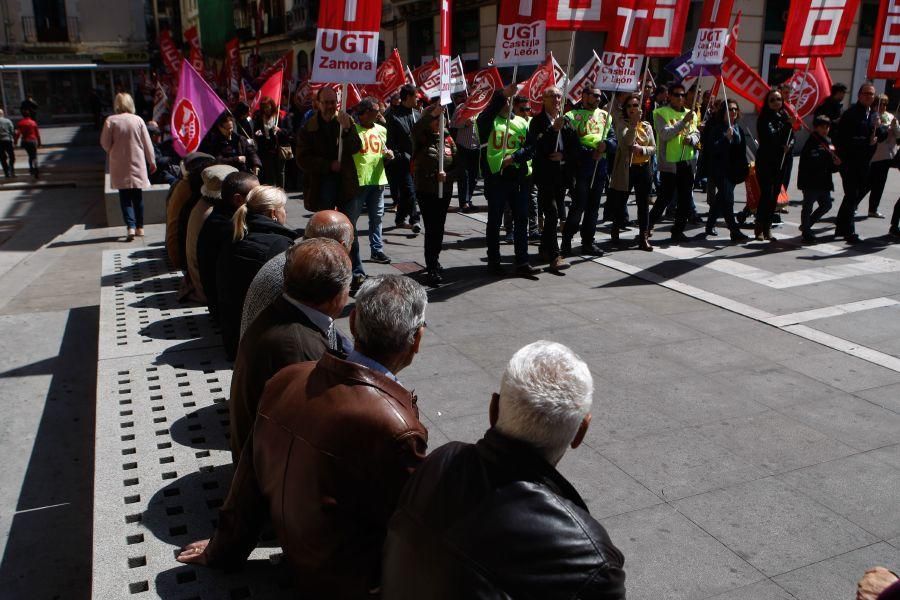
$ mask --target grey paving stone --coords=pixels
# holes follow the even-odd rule
[[[714,378],[726,385],[743,391],[744,395],[757,403],[773,408],[779,408],[807,402],[811,402],[846,395],[842,391],[780,365],[764,365],[746,369],[737,367],[733,369],[720,371],[714,374]]]
[[[859,526],[882,539],[887,539],[900,534],[900,470],[887,466],[869,454],[860,454],[779,475],[778,479],[798,490]]]
[[[661,411],[653,399],[646,397],[633,388],[624,388],[616,386],[604,386],[599,383],[596,374],[594,378],[595,386],[594,403],[592,409],[593,419],[586,437],[587,442],[593,447],[601,450],[611,443],[630,440],[637,436],[655,432],[684,427],[683,423],[672,418]]]
[[[484,414],[474,414],[466,416],[449,419],[445,419],[435,424],[448,440],[453,441],[460,441],[469,443],[473,443],[482,438],[484,434],[490,427],[488,415]]]
[[[900,373],[888,369],[836,351],[828,351],[814,356],[782,360],[778,362],[818,380],[848,392],[852,392],[875,387],[879,387],[900,382]]]
[[[762,367],[771,364],[767,359],[749,352],[716,338],[701,338],[676,342],[660,346],[659,349],[664,355],[669,356],[695,371],[702,373],[713,373],[740,366],[746,369]]]
[[[698,427],[700,433],[739,456],[773,472],[782,472],[816,464],[857,453],[855,449],[831,438],[820,432],[778,412],[769,411],[764,413],[728,419]]]
[[[693,427],[645,435],[632,440],[612,443],[603,447],[602,454],[625,472],[659,496],[670,501],[737,483],[757,479],[769,475],[766,470],[737,456],[702,436]]]
[[[877,538],[844,518],[773,478],[768,478],[737,485],[684,499],[675,504],[679,510],[731,550],[768,576],[784,573],[876,542]]]
[[[709,600],[794,600],[794,596],[791,595],[772,581],[766,580],[743,587],[738,589],[714,596],[710,597]]]
[[[704,598],[742,587],[763,579],[763,575],[669,505],[660,505],[601,520],[613,542],[625,555],[626,584],[629,600],[681,600]]]
[[[475,373],[480,372],[480,367],[450,344],[440,344],[422,350],[414,358],[412,364],[397,375],[403,380],[422,380],[457,373]],[[426,328],[425,336],[429,333]]]
[[[593,516],[598,519],[633,511],[662,503],[663,500],[629,475],[584,443],[576,449],[569,449],[559,464],[558,469],[575,486],[587,504]]]
[[[900,383],[890,385],[862,390],[855,392],[854,395],[865,399],[884,408],[892,411],[896,413],[900,413]]]
[[[867,569],[876,566],[886,566],[895,570],[900,563],[900,549],[884,543],[876,543],[773,578],[776,583],[788,591],[799,600],[845,600],[855,597],[858,581]]]
[[[479,369],[474,372],[467,372],[444,376],[438,376],[422,379],[401,379],[406,386],[417,390],[419,410],[439,425],[445,420],[475,414],[487,414],[492,392],[499,391],[499,379],[495,380]]]
[[[900,414],[885,409],[870,402],[848,394],[842,397],[834,397],[783,408],[780,411],[852,447],[862,450],[870,450],[897,441],[900,436]]]
[[[821,345],[784,331],[758,322],[748,320],[749,324],[745,326],[739,331],[730,331],[713,334],[718,338],[723,340],[739,348],[772,361],[779,361],[796,360],[821,354],[823,349]]]
[[[889,445],[867,452],[866,455],[874,458],[882,463],[894,468],[900,470],[900,443]]]
[[[872,345],[882,341],[897,339],[897,332],[885,324],[900,322],[900,304],[886,307],[857,312],[825,319],[820,319],[810,323],[810,325],[821,331],[846,339],[866,345]]]
[[[631,321],[641,319],[651,314],[648,310],[634,303],[624,302],[618,297],[588,302],[580,300],[567,302],[561,305],[567,310],[593,322],[626,321]]]

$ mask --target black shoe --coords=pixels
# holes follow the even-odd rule
[[[391,258],[384,253],[380,251],[376,251],[371,253],[370,261],[381,264],[391,264]]]
[[[739,230],[734,230],[736,231],[732,231],[730,235],[731,241],[740,242],[747,241],[751,238]]]
[[[351,293],[355,293],[360,287],[365,280],[366,280],[367,276],[363,274],[354,274],[352,277],[350,289]]]
[[[437,269],[433,268],[426,272],[425,282],[429,285],[435,287],[443,283],[443,279],[440,273]]]
[[[852,245],[860,244],[863,241],[858,235],[854,234],[853,235],[845,236],[845,243]]]
[[[525,263],[515,266],[515,271],[517,275],[533,276],[541,272],[538,268],[533,266],[529,263]]]
[[[417,234],[421,232],[421,227],[419,223],[415,223],[411,225],[411,229],[414,234]]]
[[[395,225],[394,223],[395,228],[406,228],[410,226],[403,220],[395,220]]]
[[[698,214],[694,214],[690,219],[690,223],[696,225],[701,225],[705,222],[702,216]]]
[[[436,262],[434,268],[437,272],[443,275],[444,271],[444,267],[438,262]]]
[[[489,272],[495,275],[505,275],[506,271],[502,264],[498,262],[488,262],[487,266]]]
[[[464,213],[470,213],[475,211],[476,210],[474,206],[471,202],[467,202],[460,210]]]
[[[703,236],[710,237],[717,237],[718,233],[717,229],[715,227],[711,228],[708,228],[704,231]]]
[[[571,240],[566,240],[564,239],[561,244],[560,249],[560,254],[564,257],[571,257],[572,253]]]
[[[889,230],[889,235],[895,237],[900,237],[900,228],[896,227],[891,227]]]
[[[742,225],[746,222],[747,218],[747,214],[743,212],[740,212],[735,214],[735,219],[738,223]]]
[[[600,247],[594,243],[583,245],[581,247],[581,254],[587,256],[592,256],[601,257],[604,255],[604,251]]]
[[[678,231],[674,231],[671,233],[670,242],[687,242],[688,240],[687,236],[682,232]]]
[[[804,231],[801,236],[803,241],[806,243],[815,243],[817,240],[816,236],[811,232],[807,231]]]
[[[511,231],[505,235],[504,239],[505,243],[510,244],[514,243],[514,235]]]

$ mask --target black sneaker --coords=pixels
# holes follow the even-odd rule
[[[381,264],[391,264],[391,258],[383,252],[379,251],[375,251],[371,253],[370,261]]]
[[[815,243],[817,240],[816,236],[812,233],[808,231],[804,231],[801,236],[803,241],[806,243]]]
[[[674,231],[671,233],[670,242],[684,242],[688,241],[687,236],[682,232]]]
[[[748,241],[750,237],[739,230],[734,230],[730,234],[731,241],[739,242]]]
[[[707,228],[702,235],[705,237],[717,237],[718,233],[717,229],[713,227],[714,228]]]
[[[438,286],[443,283],[443,279],[440,273],[437,269],[429,269],[426,273],[425,280],[427,284],[433,287]]]
[[[595,243],[588,244],[581,245],[581,254],[587,256],[592,256],[601,257],[604,255],[604,251]]]
[[[858,235],[854,234],[853,235],[845,236],[845,243],[852,245],[856,245],[862,243],[863,240],[858,236]]]
[[[515,266],[515,271],[517,275],[533,276],[541,272],[538,268],[533,266],[529,263],[525,263]]]
[[[505,275],[506,271],[500,262],[488,262],[487,267],[489,272],[495,275]]]
[[[891,227],[889,230],[889,235],[895,237],[900,237],[900,228],[896,227]]]

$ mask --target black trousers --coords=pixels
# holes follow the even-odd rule
[[[891,167],[893,160],[883,160],[870,163],[870,172],[871,190],[869,200],[869,212],[877,212]]]
[[[661,182],[659,194],[649,216],[649,224],[651,228],[659,220],[669,203],[670,199],[674,197],[676,209],[675,223],[672,229],[672,233],[681,233],[685,228],[687,220],[691,214],[692,198],[694,176],[692,163],[688,161],[675,162],[676,172],[661,172],[660,177]]]
[[[708,181],[709,211],[707,218],[706,227],[707,230],[713,229],[716,224],[717,218],[720,214],[724,219],[728,228],[732,232],[736,232],[740,229],[735,219],[734,210],[734,194],[735,184],[731,181],[722,173],[715,173]]]
[[[30,174],[36,177],[38,174],[37,147],[37,141],[23,141],[22,146],[25,150],[28,156]]]
[[[838,212],[835,223],[835,234],[839,236],[850,236],[855,235],[855,225],[854,214],[860,202],[868,190],[869,165],[864,162],[848,162],[842,164],[840,172],[845,194]]]
[[[410,167],[410,160],[400,156],[389,163],[394,179],[396,190],[392,185],[392,195],[396,192],[395,200],[396,210],[395,223],[403,223],[408,217],[410,224],[418,223],[420,218],[417,202],[416,192]]]
[[[760,197],[756,213],[756,223],[763,228],[771,227],[777,204],[777,200],[783,180],[783,175],[779,172],[778,165],[763,163],[757,163],[757,177],[760,190]]]
[[[595,178],[592,172],[579,172],[575,180],[575,184],[572,196],[572,203],[566,216],[563,231],[563,239],[570,242],[576,233],[580,231],[582,245],[589,246],[594,242],[600,205],[606,179],[599,174]]]
[[[456,178],[458,189],[458,199],[460,208],[464,207],[470,203],[476,187],[478,170],[478,164],[480,157],[480,150],[458,147],[456,158]]]
[[[15,155],[13,142],[11,140],[7,141],[0,141],[0,163],[2,163],[3,170],[6,177],[10,177],[14,176]]]
[[[545,185],[537,186],[538,194],[538,206],[543,218],[543,228],[540,241],[540,250],[546,259],[552,260],[560,255],[559,245],[557,236],[559,220],[559,206],[564,200],[566,193],[565,188],[561,186]]]
[[[421,216],[424,227],[424,250],[426,269],[432,269],[439,265],[439,256],[442,248],[446,219],[452,195],[452,184],[445,182],[442,197],[438,197],[437,194],[422,193],[418,194],[418,201],[421,212]]]
[[[612,203],[612,218],[613,226],[622,230],[628,224],[627,201],[632,190],[634,191],[638,214],[638,227],[641,235],[647,233],[649,226],[649,198],[651,186],[651,171],[649,163],[638,165],[632,165],[629,169],[629,181],[628,190],[624,191],[609,189],[607,201]]]

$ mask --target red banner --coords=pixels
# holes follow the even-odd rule
[[[289,62],[291,58],[291,52],[288,52],[277,60],[263,71],[259,76],[254,79],[253,84],[257,89],[266,81],[270,79],[275,74],[282,71],[290,74]]]
[[[196,26],[184,30],[184,34],[185,40],[189,43],[190,47],[189,59],[193,67],[199,74],[204,75],[205,66],[201,48],[199,34]]]
[[[793,76],[784,84],[790,86],[789,102],[794,108],[798,117],[802,119],[811,114],[820,103],[830,95],[832,80],[827,68],[823,59],[815,56],[810,64],[808,69],[804,68],[795,70]]]
[[[619,0],[613,20],[613,27],[607,37],[604,51],[625,54],[638,54],[650,56],[676,56],[681,54],[690,0]]]
[[[768,83],[753,69],[742,60],[731,47],[726,47],[725,54],[725,59],[722,66],[722,76],[727,86],[739,95],[752,103],[759,109],[764,106],[766,97],[770,89]]]
[[[322,0],[319,8],[315,57],[312,73],[312,80],[319,82],[345,82],[361,84],[371,84],[376,82],[377,55],[382,9],[381,0]]]
[[[390,57],[378,66],[376,73],[376,83],[363,87],[362,91],[365,95],[372,96],[382,101],[386,101],[388,97],[397,91],[405,82],[404,66],[398,50],[395,48]]]
[[[872,79],[880,78],[891,79],[897,79],[900,72],[900,0],[881,0],[873,45],[868,66],[868,77]]]
[[[600,59],[594,51],[587,62],[572,78],[568,86],[567,98],[574,104],[581,100],[581,92],[586,88],[594,87],[599,77],[602,64]]]
[[[724,59],[724,49],[734,0],[708,0],[705,4],[692,55],[693,64],[706,65],[720,65]]]
[[[506,66],[538,63],[546,56],[546,0],[500,0],[494,58],[496,66]]]
[[[527,98],[534,114],[541,112],[543,108],[543,94],[544,90],[551,86],[555,85],[559,86],[562,81],[565,77],[565,73],[555,60],[552,55],[549,55],[541,66],[537,68],[528,80],[522,84],[519,94]]]
[[[455,125],[460,126],[467,120],[478,116],[489,104],[495,92],[504,86],[497,67],[491,67],[466,76],[469,81],[469,95],[464,103],[456,109],[453,120]]]
[[[612,26],[613,18],[616,12],[616,2],[612,0],[547,0],[547,10],[546,29],[561,30],[609,31]]]
[[[178,77],[181,68],[182,56],[179,50],[172,39],[171,32],[167,29],[160,31],[159,40],[160,52],[167,69],[172,77]]]
[[[270,77],[259,89],[254,99],[251,109],[251,113],[255,113],[263,99],[268,97],[274,101],[276,106],[276,115],[280,108],[282,96],[283,78],[284,71],[279,71]]]
[[[434,59],[413,70],[412,75],[416,85],[420,88],[421,92],[429,99],[440,95],[440,68],[437,60]]]
[[[841,56],[844,51],[852,24],[858,9],[860,0],[791,0],[781,53],[785,57]]]
[[[691,4],[690,0],[653,0],[647,38],[645,56],[679,56],[682,52],[687,25],[688,12]]]
[[[225,66],[227,81],[226,88],[229,93],[238,93],[240,78],[240,57],[239,48],[240,44],[239,39],[236,37],[225,43]]]

